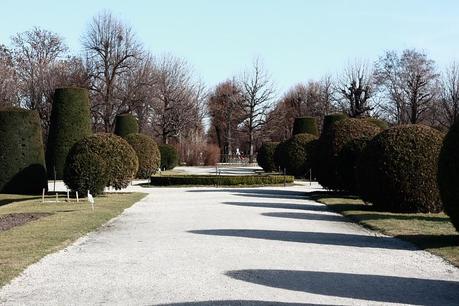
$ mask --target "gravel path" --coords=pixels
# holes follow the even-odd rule
[[[329,305],[390,304],[459,305],[459,270],[447,264],[439,258],[415,249],[412,245],[393,238],[378,236],[346,221],[343,217],[327,211],[325,206],[307,199],[305,190],[314,188],[304,186],[247,189],[183,188],[150,188],[130,187],[150,194],[100,230],[80,239],[70,247],[49,256],[28,268],[22,275],[0,290],[0,303],[7,305],[34,305],[38,304],[69,305],[104,304],[117,305],[284,305],[325,304]]]

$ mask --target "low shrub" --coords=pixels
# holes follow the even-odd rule
[[[437,171],[438,159],[444,134],[432,128],[421,125],[403,125],[388,129],[373,138],[365,148],[357,166],[357,178],[361,195],[364,200],[372,203],[377,208],[385,211],[435,213],[443,210],[437,185]]]
[[[138,133],[126,135],[125,139],[132,147],[136,153],[138,160],[139,164],[137,173],[135,178],[146,179],[156,173],[160,166],[160,162],[161,158],[158,146],[154,140],[150,136]]]
[[[68,155],[75,155],[85,153],[92,153],[97,155],[106,162],[108,179],[106,185],[114,187],[116,189],[126,188],[134,177],[138,170],[138,159],[136,153],[126,140],[113,134],[105,133],[98,133],[84,138],[73,146]],[[70,167],[70,163],[66,162],[66,168]],[[66,184],[68,183],[64,180]]]
[[[443,142],[440,154],[438,168],[438,184],[442,201],[443,203],[445,212],[450,218],[457,231],[459,231],[459,151],[459,121],[450,128]]]
[[[312,142],[318,138],[314,135],[308,134],[297,134],[285,142],[285,146],[282,158],[283,159],[282,164],[284,165],[287,174],[296,176],[297,177],[303,176],[311,169],[312,165],[312,156],[310,155],[311,149],[311,143],[315,145],[315,142]]]
[[[175,147],[171,145],[167,144],[160,144],[159,146],[161,161],[160,165],[162,170],[170,170],[174,168],[178,165],[179,158],[178,153]]]
[[[130,134],[139,132],[138,122],[136,118],[131,114],[127,113],[124,114],[116,115],[115,128],[114,134],[119,136],[123,138]]]
[[[230,186],[239,185],[243,186],[256,185],[271,185],[289,183],[293,183],[294,179],[294,176],[270,175],[257,175],[239,176],[223,175],[219,176],[213,175],[177,175],[172,176],[151,176],[151,185],[159,186],[188,185],[217,185]]]
[[[63,178],[67,187],[73,191],[78,192],[81,197],[87,196],[87,190],[94,196],[103,193],[104,189],[107,184],[109,178],[108,177],[107,164],[103,158],[96,153],[88,152],[82,152],[80,153],[73,153],[68,155],[66,161]]]
[[[300,118],[295,118],[293,126],[293,130],[292,135],[307,133],[307,134],[311,134],[317,136],[319,136],[319,134],[315,117],[298,117]]]
[[[375,125],[364,120],[352,118],[347,118],[334,122],[336,123],[330,125],[328,129],[324,131],[319,142],[317,155],[318,169],[318,181],[324,188],[332,190],[343,190],[344,188],[337,169],[337,156],[345,144],[354,139],[365,137],[372,137],[380,132],[382,130]]]
[[[277,170],[277,168],[274,161],[274,155],[276,148],[277,147],[279,143],[277,142],[264,142],[258,151],[257,156],[257,161],[259,166],[266,172],[272,172]]]

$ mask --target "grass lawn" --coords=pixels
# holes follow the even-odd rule
[[[139,193],[121,193],[104,195],[95,199],[95,211],[93,212],[89,203],[85,201],[78,203],[42,203],[41,196],[29,196],[0,194],[0,216],[13,213],[50,213],[51,215],[43,217],[37,220],[0,232],[0,287],[19,274],[28,266],[48,254],[63,248],[85,234],[92,231],[119,214],[126,208],[143,198],[147,194]],[[48,200],[55,199],[51,195]]]
[[[330,194],[315,194],[314,199],[328,206],[335,211],[366,227],[380,232],[384,234],[412,242],[419,247],[439,256],[440,256],[459,268],[459,235],[449,220],[448,216],[442,213],[438,214],[406,214],[382,212],[372,210],[371,205],[365,205],[361,200],[354,197],[349,197]]]

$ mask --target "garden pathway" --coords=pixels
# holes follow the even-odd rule
[[[395,239],[376,235],[349,222],[339,215],[328,211],[325,206],[309,200],[305,191],[314,191],[316,186],[303,185],[287,187],[269,187],[249,189],[237,188],[154,188],[130,187],[150,194],[100,230],[80,239],[72,245],[61,251],[50,255],[28,268],[22,275],[0,290],[0,303],[7,305],[34,305],[38,304],[71,305],[99,304],[122,305],[278,305],[327,304],[341,305],[398,303],[403,304],[454,305],[459,303],[459,270],[447,264],[439,258],[415,249],[412,245]]]

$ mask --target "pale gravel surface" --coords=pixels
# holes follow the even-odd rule
[[[135,186],[128,189],[151,193],[100,230],[80,239],[70,247],[49,256],[28,268],[22,275],[0,290],[0,303],[6,305],[92,305],[96,304],[121,305],[153,305],[157,304],[188,305],[272,305],[323,304],[346,305],[403,303],[407,304],[452,305],[459,304],[459,271],[439,258],[396,239],[378,236],[347,221],[342,217],[326,210],[325,206],[307,199],[304,192],[318,189],[318,186],[269,187],[249,189],[231,188],[144,188]]]

